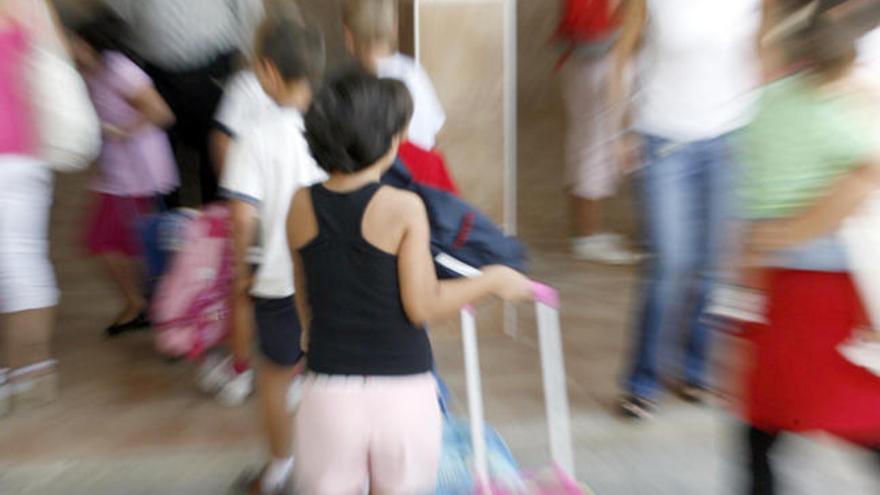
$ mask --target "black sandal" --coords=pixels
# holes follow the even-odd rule
[[[657,410],[657,406],[655,402],[646,398],[634,395],[627,395],[619,403],[618,408],[620,415],[626,419],[637,420],[645,420],[653,418]]]
[[[690,384],[682,384],[677,391],[677,395],[684,401],[691,404],[699,405],[703,405],[707,403],[709,399],[710,393],[706,387]]]
[[[109,338],[115,337],[127,332],[146,328],[150,326],[150,322],[145,311],[142,311],[133,319],[127,322],[121,323],[115,323],[105,329],[105,335]]]

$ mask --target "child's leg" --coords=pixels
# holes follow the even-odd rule
[[[369,400],[368,410],[372,424],[370,442],[370,461],[371,495],[403,495],[433,493],[436,482],[442,444],[442,419],[437,400],[436,383],[431,373],[412,377],[370,378],[367,385]]]
[[[265,359],[260,367],[258,381],[258,394],[261,406],[266,437],[271,455],[271,460],[260,482],[264,489],[273,489],[287,482],[293,467],[292,430],[293,426],[288,409],[288,395],[294,376],[295,367],[301,356],[299,321],[295,308],[293,296],[276,299],[265,299],[259,298],[254,300],[254,316],[258,334],[261,353]]]
[[[269,449],[273,459],[285,459],[292,457],[292,423],[287,408],[287,394],[293,380],[293,367],[279,366],[269,362],[261,363],[258,375],[258,394],[262,410],[263,418],[269,445]]]
[[[368,465],[375,461],[369,457],[369,430],[371,418],[366,408],[366,397],[364,377],[337,377],[313,376],[308,378],[304,386],[303,397],[295,418],[294,450],[297,460],[294,470],[294,483],[298,493],[307,494],[361,495],[368,481]],[[431,493],[415,491],[409,493]]]
[[[119,288],[126,302],[126,306],[114,323],[124,323],[134,320],[147,306],[140,269],[136,260],[124,254],[105,252],[101,257],[108,269],[114,281]]]
[[[0,315],[0,368],[11,368],[11,384],[24,386],[22,393],[13,393],[13,399],[17,406],[31,404],[38,405],[54,400],[57,394],[57,379],[55,363],[51,359],[51,338],[55,320],[55,307],[35,309]]]
[[[748,460],[747,464],[749,480],[747,484],[749,490],[745,492],[749,495],[773,495],[775,491],[775,483],[770,458],[770,454],[779,437],[779,433],[772,433],[761,430],[749,424],[745,429],[747,436],[747,451]]]

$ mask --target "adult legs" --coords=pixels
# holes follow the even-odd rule
[[[567,124],[565,148],[567,179],[571,200],[573,237],[578,238],[589,237],[602,231],[602,201],[614,195],[620,172],[611,152],[613,125],[609,114],[610,110],[605,104],[610,63],[606,60],[575,58],[568,61],[563,78],[563,91],[567,112]]]
[[[731,223],[730,212],[730,191],[732,172],[735,166],[731,161],[731,153],[727,137],[697,143],[694,150],[700,163],[699,176],[699,205],[695,205],[694,213],[698,216],[697,231],[699,242],[697,250],[697,271],[696,292],[693,306],[688,309],[688,332],[686,336],[683,374],[682,378],[685,384],[695,387],[704,387],[706,380],[705,376],[711,340],[711,331],[703,317],[711,292],[716,282],[724,254],[727,250]]]
[[[679,328],[685,310],[691,303],[689,295],[698,258],[699,240],[695,218],[699,205],[698,182],[695,175],[698,167],[688,146],[679,146],[659,138],[646,137],[645,164],[640,177],[640,207],[648,242],[652,255],[644,282],[640,314],[631,357],[631,367],[626,383],[627,391],[632,395],[649,399],[659,392],[660,367],[676,366],[678,339],[674,332]]]

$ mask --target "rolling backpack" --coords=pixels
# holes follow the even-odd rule
[[[160,353],[168,357],[195,359],[225,341],[228,331],[229,299],[233,276],[232,264],[233,250],[228,206],[222,204],[209,205],[197,218],[190,220],[183,232],[182,248],[175,255],[168,270],[159,283],[151,310],[151,317],[156,333],[156,344]]]

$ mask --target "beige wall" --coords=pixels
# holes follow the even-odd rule
[[[503,97],[504,93],[504,0],[462,1],[434,0],[421,0],[419,41],[421,61],[432,79],[447,113],[448,120],[438,142],[438,148],[446,155],[448,164],[467,199],[477,205],[500,224],[504,219],[505,166]]]

